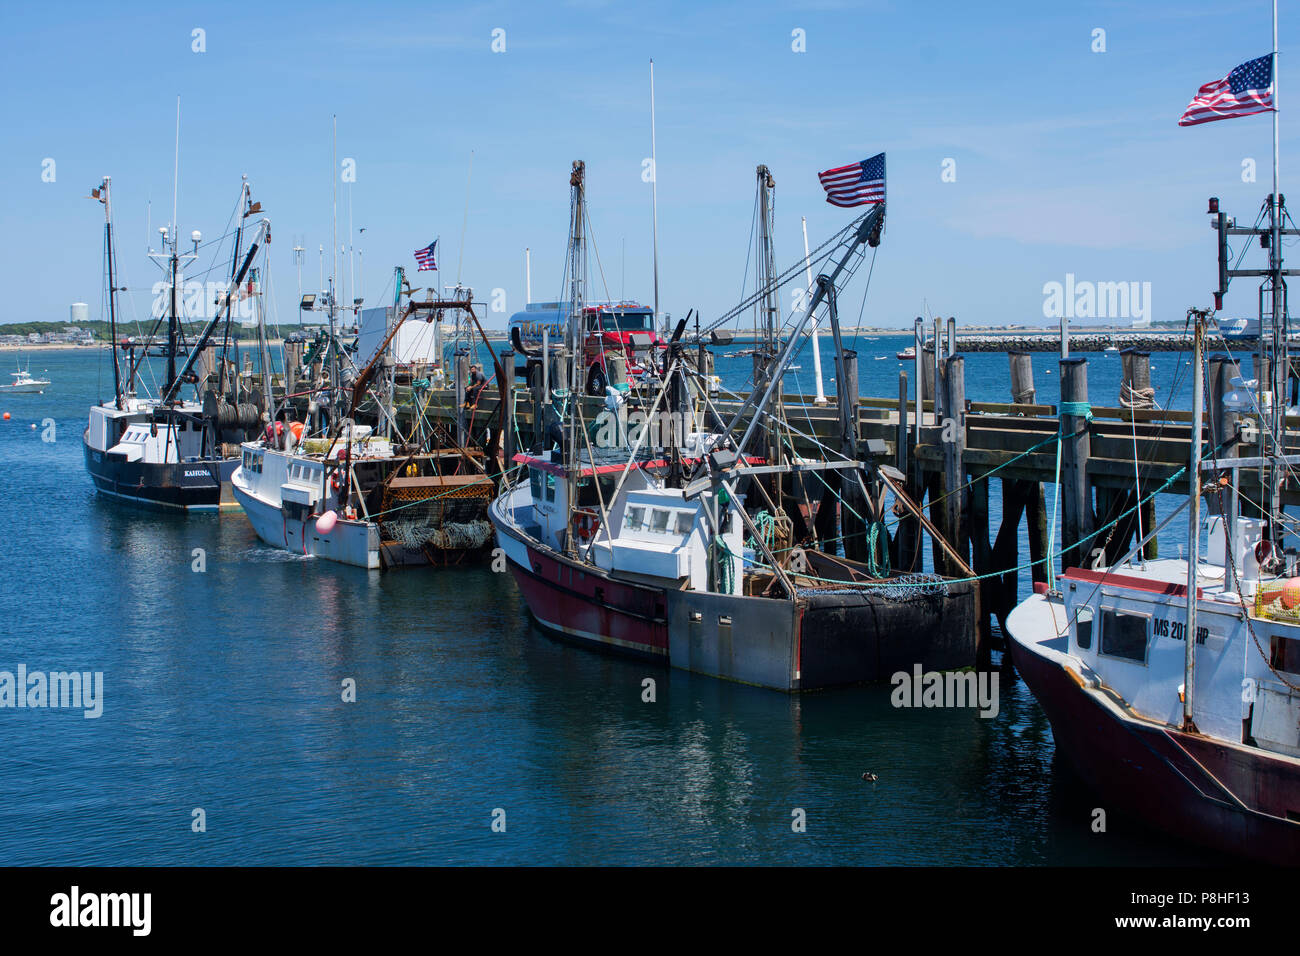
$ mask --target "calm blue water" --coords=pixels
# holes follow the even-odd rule
[[[1055,761],[1049,726],[1020,681],[1003,686],[999,716],[983,721],[970,712],[891,708],[888,687],[788,696],[626,662],[555,642],[532,629],[510,578],[476,568],[378,574],[290,556],[260,546],[243,516],[181,518],[123,509],[96,497],[82,467],[81,436],[88,404],[109,390],[94,354],[45,352],[31,358],[55,383],[47,395],[0,398],[13,419],[0,424],[0,618],[0,670],[96,670],[105,673],[104,716],[87,721],[79,711],[0,709],[0,864],[598,864],[602,863],[975,864],[1177,863],[1207,859],[1112,815],[1108,834],[1088,828],[1094,800]],[[971,399],[1004,399],[1006,357],[971,354],[966,375]],[[896,395],[899,338],[878,343],[891,359],[874,363],[861,340],[863,394]],[[1093,402],[1109,403],[1118,386],[1118,359],[1095,357]],[[1055,402],[1055,359],[1036,355],[1040,401]],[[1173,370],[1174,356],[1155,355],[1157,383]],[[640,700],[645,677],[658,680],[657,703]],[[340,700],[345,678],[357,681],[357,703]],[[791,832],[793,809],[806,810],[807,832]],[[205,811],[207,832],[191,832],[193,809]],[[44,443],[40,422],[54,419],[57,440]],[[506,833],[490,829],[496,808],[506,811]],[[195,547],[206,553],[206,573],[192,571]]]

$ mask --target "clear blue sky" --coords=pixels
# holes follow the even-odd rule
[[[502,287],[510,312],[524,303],[523,247],[533,249],[533,298],[559,296],[567,221],[569,164],[585,159],[594,237],[611,294],[651,299],[650,188],[640,176],[650,145],[648,60],[656,60],[661,308],[680,317],[692,306],[716,316],[739,299],[749,237],[756,163],[769,164],[776,179],[778,269],[801,256],[800,215],[806,215],[814,247],[853,215],[825,204],[815,172],[887,151],[889,218],[862,321],[879,325],[907,325],[923,306],[966,323],[1043,323],[1043,283],[1064,278],[1151,282],[1155,320],[1181,317],[1187,306],[1209,304],[1215,251],[1203,204],[1213,193],[1241,220],[1251,220],[1270,187],[1271,125],[1267,115],[1179,129],[1177,119],[1198,86],[1271,49],[1268,2],[915,4],[812,0],[803,3],[575,2],[566,3],[22,4],[0,12],[0,72],[3,76],[0,239],[5,294],[0,321],[63,320],[76,299],[100,315],[102,212],[86,195],[105,173],[113,176],[119,257],[131,288],[147,290],[156,273],[145,257],[147,201],[155,228],[171,211],[175,97],[182,96],[179,225],[214,236],[223,230],[244,173],[274,224],[272,271],[281,321],[295,316],[294,244],[306,246],[305,285],[319,284],[319,246],[330,239],[330,115],[338,115],[339,156],[357,162],[351,202],[366,301],[376,304],[399,263],[415,276],[412,250],[440,235],[444,282],[455,279],[471,149],[474,154],[463,276],[481,298]],[[1282,191],[1300,196],[1300,164],[1288,161],[1300,126],[1300,71],[1289,58],[1300,12],[1284,4],[1281,23]],[[1239,279],[1226,305],[1234,315],[1254,312],[1254,287]],[[340,193],[340,242],[347,239],[348,185]],[[856,321],[862,277],[841,306]],[[1241,163],[1256,159],[1259,182],[1242,183]],[[956,160],[957,182],[940,181],[944,158]],[[193,29],[206,31],[206,53],[191,52]],[[56,160],[56,182],[41,182],[44,159]],[[1106,53],[1092,52],[1095,28],[1105,29]],[[806,53],[791,51],[795,28],[806,33]],[[490,50],[496,28],[505,29],[506,52]]]

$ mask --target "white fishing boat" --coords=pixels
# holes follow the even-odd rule
[[[52,383],[47,379],[33,377],[28,369],[19,368],[16,372],[11,373],[12,383],[0,384],[0,393],[42,393]]]
[[[395,293],[392,308],[374,318],[384,323],[365,347],[372,353],[359,369],[339,333],[337,258],[333,258],[327,288],[302,300],[301,308],[328,313],[328,326],[292,374],[304,373],[303,383],[294,387],[313,396],[303,421],[297,421],[289,395],[276,409],[262,437],[242,444],[240,463],[231,476],[232,491],[261,541],[275,548],[367,569],[382,569],[402,565],[446,565],[485,555],[493,534],[485,512],[496,490],[485,464],[496,455],[466,447],[465,433],[433,436],[401,435],[393,411],[397,375],[412,376],[409,358],[398,347],[412,317],[433,323],[455,315],[460,329],[470,320],[487,345],[472,304],[472,291],[458,286],[455,299],[417,301],[401,267],[395,269]],[[357,423],[360,412],[374,415],[379,427]],[[425,368],[442,356],[422,351]],[[423,428],[422,416],[414,416],[413,431]]]
[[[454,564],[481,552],[491,539],[491,528],[484,516],[495,487],[481,469],[481,462],[467,452],[413,455],[367,427],[343,422],[336,438],[300,438],[301,422],[277,433],[287,439],[285,448],[275,439],[244,444],[241,462],[231,477],[234,494],[261,541],[286,551],[368,569],[382,569],[399,565]]]
[[[1007,618],[1008,645],[1013,662],[1050,719],[1057,750],[1109,808],[1120,809],[1181,839],[1272,864],[1300,864],[1300,571],[1296,562],[1294,520],[1283,512],[1284,494],[1294,494],[1295,431],[1289,430],[1283,401],[1295,379],[1285,334],[1284,287],[1280,233],[1287,216],[1275,182],[1263,227],[1234,229],[1213,198],[1209,207],[1218,242],[1220,286],[1213,295],[1218,310],[1232,276],[1266,276],[1258,298],[1261,326],[1277,333],[1260,336],[1257,364],[1273,377],[1257,381],[1234,376],[1215,411],[1214,446],[1203,454],[1204,346],[1209,309],[1188,310],[1195,323],[1191,394],[1193,403],[1187,495],[1178,507],[1116,564],[1066,568],[1061,578],[1044,583]],[[1189,543],[1187,559],[1143,560],[1142,548],[1174,515],[1186,509]],[[1268,270],[1227,268],[1229,232],[1257,237],[1269,252]],[[1200,547],[1202,497],[1213,511],[1205,552]]]

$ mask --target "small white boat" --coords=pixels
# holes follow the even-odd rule
[[[6,384],[0,384],[0,393],[43,393],[44,389],[50,386],[51,382],[46,379],[36,378],[31,375],[29,370],[20,369],[12,374],[13,382]]]
[[[910,346],[896,353],[897,360],[913,360],[916,356],[915,347]]]

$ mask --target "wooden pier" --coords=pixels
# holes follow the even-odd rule
[[[1034,581],[1046,580],[1052,493],[1059,476],[1062,538],[1054,544],[1060,568],[1119,562],[1156,523],[1154,492],[1187,495],[1191,432],[1191,412],[1153,408],[1148,352],[1125,350],[1123,394],[1090,404],[1086,358],[1049,359],[1059,372],[1063,399],[1060,407],[1035,402],[1032,355],[1020,351],[1008,353],[1008,403],[966,401],[963,355],[947,355],[935,364],[932,351],[924,351],[920,416],[905,372],[900,375],[898,396],[860,398],[853,410],[852,432],[862,453],[903,473],[910,498],[929,508],[930,521],[946,542],[931,541],[933,568],[958,577],[963,562],[981,576],[981,633],[989,638],[993,618],[1001,624],[1016,602],[1020,571],[1028,564]],[[420,408],[427,428],[436,425],[467,442],[487,444],[485,432],[497,422],[498,390],[491,384],[466,405],[464,386],[418,392],[399,386],[395,395],[400,428],[411,428],[413,409]],[[808,395],[785,394],[783,404],[794,454],[821,459],[843,448],[844,424],[834,398],[820,406]],[[1238,370],[1226,355],[1213,355],[1207,362],[1208,405],[1203,440],[1211,450],[1238,434],[1236,417],[1224,410],[1222,400]],[[517,383],[513,392],[515,434],[497,440],[504,453],[542,443],[540,391]],[[924,536],[915,517],[895,506],[896,525],[887,555],[894,571],[921,570]],[[1245,430],[1219,457],[1260,455],[1257,439]],[[1243,469],[1240,486],[1244,496],[1259,500],[1259,472]],[[1000,526],[991,528],[990,497],[994,490],[990,479],[997,479],[1002,501]],[[593,423],[605,408],[602,398],[582,397],[585,420]],[[1288,454],[1300,449],[1300,419],[1288,419]],[[713,410],[725,420],[739,409],[739,401],[712,399]],[[1217,511],[1218,495],[1213,476],[1206,476],[1208,509]],[[1285,504],[1300,504],[1300,486],[1289,482],[1284,489]],[[856,354],[845,353],[845,381],[856,381]],[[1144,549],[1147,558],[1159,556],[1158,537],[1151,537]],[[700,421],[709,419],[703,403],[696,401]],[[938,365],[938,403],[933,370]]]

